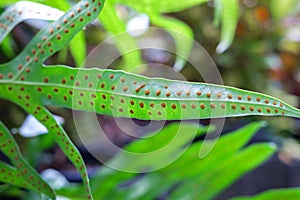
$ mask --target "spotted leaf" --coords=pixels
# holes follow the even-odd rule
[[[2,122],[0,120],[0,148],[1,152],[5,154],[9,158],[14,167],[8,165],[0,161],[0,169],[1,173],[0,178],[1,181],[5,182],[25,188],[31,189],[45,194],[52,199],[55,199],[55,195],[53,190],[50,187],[38,174],[27,162],[21,154],[17,144],[14,139],[9,132]]]
[[[15,4],[7,9],[5,11],[0,17],[0,42],[4,39],[7,34],[19,23],[28,19],[52,20],[56,20],[64,14],[65,13],[55,8],[51,8],[51,7],[36,3],[28,1],[20,1]]]
[[[211,84],[176,81],[158,78],[149,78],[142,76],[121,71],[111,70],[87,69],[76,69],[63,66],[55,66],[38,69],[38,71],[31,71],[29,77],[24,73],[25,78],[22,81],[22,74],[18,80],[2,79],[0,87],[5,92],[5,96],[0,95],[26,107],[31,107],[32,98],[36,101],[33,105],[38,104],[43,104],[82,110],[92,111],[101,114],[112,115],[116,117],[124,117],[141,119],[146,120],[170,120],[229,117],[252,115],[279,116],[284,116],[299,117],[299,110],[276,98],[267,95],[226,86],[215,85]],[[2,77],[8,77],[10,74],[3,74]],[[39,112],[36,107],[34,111]]]
[[[2,64],[0,67],[0,85],[8,81],[10,85],[6,89],[10,91],[14,90],[14,86],[17,86],[19,81],[30,83],[34,78],[39,76],[39,71],[46,69],[42,63],[50,56],[67,45],[77,33],[98,16],[103,6],[104,0],[86,0],[80,2],[54,22],[45,27],[40,31],[35,36],[21,53],[9,63]],[[18,96],[11,99],[11,100],[20,106],[26,111],[31,114],[45,126],[66,155],[72,162],[81,174],[85,188],[86,195],[88,199],[92,199],[87,171],[82,158],[76,147],[72,143],[60,125],[58,125],[54,119],[52,114],[47,111],[39,96],[35,96],[32,92],[33,90],[44,93],[40,87],[36,88],[26,85],[19,87]],[[47,91],[47,98],[58,92],[58,88],[53,88],[53,91]],[[43,76],[42,82],[47,85],[49,78]],[[0,97],[7,99],[6,94],[1,91]],[[9,18],[5,17],[6,20],[12,19],[11,15]],[[55,71],[55,67],[50,71]],[[16,142],[13,146],[17,147]],[[26,166],[23,163],[21,167]],[[12,28],[13,24],[9,24]],[[50,188],[49,192],[53,192]],[[26,167],[26,174],[28,170]],[[51,197],[50,194],[46,194]]]
[[[55,121],[52,114],[44,107],[49,105],[93,112],[120,117],[135,118],[145,120],[173,120],[207,118],[232,117],[251,115],[284,116],[299,117],[299,110],[276,98],[267,95],[226,86],[201,83],[176,81],[158,78],[150,78],[122,71],[93,69],[77,69],[64,66],[44,66],[43,62],[52,55],[67,45],[78,32],[97,17],[105,1],[85,0],[78,3],[56,21],[43,28],[17,57],[10,62],[0,65],[0,97],[14,102],[41,122],[48,130],[63,151],[76,167],[82,176],[87,196],[91,198],[88,175],[82,158],[62,128]]]

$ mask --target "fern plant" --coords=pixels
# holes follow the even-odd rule
[[[300,111],[284,102],[276,98],[263,94],[243,90],[231,87],[202,83],[183,82],[157,78],[150,78],[122,71],[93,69],[77,69],[66,66],[46,66],[42,63],[52,55],[67,45],[75,35],[98,16],[104,4],[104,0],[82,0],[57,20],[44,28],[37,34],[20,54],[11,61],[0,65],[0,97],[15,103],[37,119],[43,124],[66,155],[72,162],[81,174],[85,188],[86,197],[92,199],[86,167],[80,154],[63,129],[55,120],[53,116],[45,106],[49,105],[93,112],[120,117],[134,118],[144,120],[172,120],[232,117],[250,115],[283,116],[300,117]],[[37,174],[27,163],[20,154],[16,143],[3,123],[0,123],[0,129],[1,144],[0,149],[11,161],[12,166],[1,162],[1,181],[34,190],[44,194],[53,199],[55,195],[52,189]],[[0,42],[22,17],[23,11],[13,8],[0,15]]]

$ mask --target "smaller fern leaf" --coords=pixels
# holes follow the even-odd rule
[[[19,23],[28,19],[50,20],[53,21],[58,19],[65,13],[55,8],[50,7],[45,5],[28,1],[20,1],[13,5],[7,9],[5,11],[0,17],[0,43],[1,43],[8,33]]]
[[[26,111],[30,114],[31,114],[47,128],[49,134],[51,134],[56,142],[62,150],[66,156],[74,165],[78,170],[83,180],[83,184],[85,185],[85,189],[86,195],[89,199],[92,197],[90,188],[89,183],[89,179],[86,167],[85,166],[83,159],[80,153],[70,139],[64,130],[57,122],[53,116],[42,104],[38,104],[38,102],[36,102],[32,105],[36,105],[34,107],[30,107],[26,106],[27,102],[24,102],[24,105],[20,104],[20,106],[25,107],[25,111]]]
[[[43,193],[52,199],[55,199],[55,194],[51,187],[42,179],[39,175],[27,162],[22,155],[20,151],[16,142],[7,129],[4,124],[0,120],[0,149],[9,159],[10,157],[11,163],[16,167],[14,168],[3,163],[0,163],[1,179],[5,182],[9,183],[26,188],[34,190],[39,193]]]

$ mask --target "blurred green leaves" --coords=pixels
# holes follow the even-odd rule
[[[217,47],[216,51],[219,53],[222,53],[229,48],[230,44],[231,45],[235,35],[235,32],[238,20],[238,6],[239,8],[238,0],[215,0],[215,4],[216,4],[214,24],[217,25],[222,24],[221,39],[221,41]]]
[[[288,188],[286,189],[275,189],[266,191],[252,197],[239,197],[233,198],[230,200],[276,200],[298,200],[300,196],[300,188]]]
[[[118,199],[155,199],[163,196],[169,199],[197,199],[206,200],[214,198],[244,174],[258,166],[271,156],[275,152],[276,148],[271,143],[262,143],[246,145],[255,133],[264,126],[264,122],[255,122],[235,131],[220,137],[211,152],[204,158],[199,159],[199,152],[201,148],[209,148],[214,141],[206,141],[198,140],[190,145],[182,155],[172,163],[161,169],[151,172],[139,174],[129,173],[112,169],[108,167],[102,167],[91,180],[91,185],[93,189],[95,199],[105,199],[109,198]],[[167,146],[166,150],[145,159],[126,159],[125,154],[121,153],[114,157],[109,163],[109,165],[113,163],[120,169],[134,169],[142,171],[146,169],[150,169],[155,168],[157,164],[169,160],[180,150],[192,141],[196,131],[198,137],[212,130],[207,127],[198,126],[194,124],[186,123],[172,123],[151,137],[135,141],[125,147],[125,150],[136,153],[157,151]],[[68,197],[68,189],[66,188],[57,192],[61,195]],[[177,141],[174,145],[167,145],[174,139]],[[182,137],[180,132],[184,133]]]
[[[102,12],[98,17],[105,29],[111,33],[114,37],[115,44],[118,49],[123,57],[124,61],[122,69],[130,71],[131,70],[138,66],[140,66],[143,62],[142,63],[141,53],[137,44],[136,43],[135,39],[129,35],[126,31],[126,26],[124,21],[123,21],[119,18],[115,8],[115,4],[114,1],[106,1]]]
[[[176,46],[176,59],[173,67],[176,71],[180,71],[184,66],[192,48],[193,37],[194,37],[192,29],[184,22],[169,16],[166,14],[178,12],[200,5],[207,3],[207,0],[190,0],[174,3],[174,1],[164,1],[158,2],[154,0],[112,0],[106,2],[103,11],[99,16],[99,19],[106,30],[110,32],[113,36],[115,44],[123,58],[124,63],[122,65],[123,70],[129,71],[143,64],[141,51],[137,43],[137,39],[129,34],[126,29],[126,23],[118,14],[118,9],[116,9],[116,5],[121,4],[129,7],[140,13],[144,13],[148,15],[153,25],[166,29],[173,38]],[[238,8],[239,4],[237,0],[215,0],[215,17],[214,24],[217,26],[221,25],[221,38],[216,50],[219,54],[228,49],[232,42],[235,34],[235,31],[238,18]],[[83,32],[82,32],[71,41],[69,48],[77,67],[82,66],[86,53],[86,45]],[[59,1],[59,3],[49,0],[42,1],[42,3],[56,8],[65,11],[71,7],[70,1],[65,0]],[[11,0],[9,1],[2,1],[0,5],[6,5],[16,2]],[[36,2],[41,2],[36,0]]]
[[[288,15],[290,15],[292,10],[297,7],[298,0],[286,0],[284,4],[279,0],[272,0],[274,1],[270,1],[270,9],[271,11],[273,16],[277,19],[281,19],[287,16]]]
[[[184,66],[186,61],[184,60],[189,56],[192,46],[193,40],[187,40],[193,38],[193,31],[187,24],[179,20],[166,15],[168,13],[178,12],[206,3],[208,0],[189,0],[180,2],[169,1],[141,0],[115,0],[105,5],[111,9],[104,9],[103,13],[100,16],[107,30],[110,30],[115,35],[126,31],[124,22],[117,18],[117,14],[112,13],[117,11],[112,8],[117,4],[122,4],[130,7],[140,13],[145,13],[150,17],[150,21],[155,25],[159,27],[164,28],[168,31],[173,38],[176,45],[176,60],[174,66],[175,71],[180,71]],[[235,34],[235,31],[238,18],[238,8],[239,4],[237,0],[216,0],[215,3],[216,9],[215,16],[215,22],[221,21],[222,26],[221,37],[221,41],[217,48],[217,52],[221,53],[228,49],[232,42]],[[127,56],[127,54],[123,55],[125,63],[132,63],[131,59],[133,52]],[[116,45],[121,47],[124,40],[120,41],[116,38]],[[132,66],[125,65],[125,70],[129,70],[137,66],[130,65]],[[112,18],[115,23],[104,22],[106,18],[107,20]],[[130,50],[135,45],[131,42]],[[128,33],[127,38],[131,37]],[[123,52],[125,50],[118,48]],[[137,57],[138,52],[135,54]],[[220,23],[216,23],[218,26]]]

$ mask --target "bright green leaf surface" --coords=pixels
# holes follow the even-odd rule
[[[193,0],[179,1],[175,3],[171,0],[160,1],[150,0],[115,0],[115,2],[123,4],[128,5],[139,10],[143,10],[151,12],[163,13],[178,12],[195,6],[200,5],[207,2],[209,0]]]
[[[125,24],[117,15],[113,1],[107,1],[105,4],[105,8],[104,8],[102,13],[99,15],[99,19],[105,28],[114,35],[113,39],[114,39],[116,47],[117,47],[123,57],[124,61],[124,63],[122,67],[123,70],[129,71],[143,64],[141,56],[141,53],[138,46],[137,45],[135,40],[126,32],[126,28]]]
[[[0,29],[0,41],[2,41],[9,32],[19,23],[28,19],[36,19],[53,21],[56,20],[65,13],[60,10],[66,10],[70,8],[70,4],[66,1],[61,1],[58,3],[53,3],[54,1],[50,1],[42,2],[51,6],[48,6],[32,2],[26,1],[20,1],[12,6],[3,13],[0,18],[0,23],[2,23],[3,29]],[[70,50],[73,57],[75,61],[77,67],[81,66],[82,63],[85,58],[86,54],[85,48],[86,48],[84,33],[80,31],[73,39],[70,43]],[[32,8],[35,8],[36,12],[31,12]],[[9,15],[11,21],[6,19]],[[54,6],[55,8],[49,7]]]
[[[13,42],[11,37],[9,34],[3,41],[1,45],[3,51],[8,58],[12,58],[16,56],[15,51],[14,53],[13,46],[14,42]]]
[[[2,122],[0,122],[0,149],[2,153],[9,157],[14,167],[9,166],[1,161],[0,164],[0,181],[5,182],[26,188],[34,190],[38,192],[42,192],[52,199],[56,198],[54,192],[50,187],[26,161],[21,154],[17,144],[14,139],[9,132]]]
[[[20,1],[15,4],[7,9],[0,17],[0,25],[1,23],[0,32],[0,43],[4,39],[7,34],[19,23],[27,19],[53,20],[56,20],[63,15],[63,12],[55,8],[51,8],[51,7],[36,3],[27,1]],[[35,12],[30,11],[33,7],[37,9]]]
[[[83,31],[81,31],[71,40],[69,45],[70,49],[72,55],[74,60],[75,60],[76,67],[78,67],[83,66],[83,61],[85,60],[86,56],[86,48],[85,35]]]
[[[298,188],[288,188],[284,189],[279,189],[269,190],[265,192],[263,192],[257,195],[255,195],[251,197],[241,197],[231,198],[231,200],[276,200],[298,200],[300,196],[300,189]]]
[[[221,17],[222,25],[221,37],[221,41],[216,50],[219,54],[225,51],[230,46],[232,42],[234,37],[238,19],[238,10],[239,4],[237,0],[216,0],[217,4],[222,4],[217,6],[222,8],[220,8],[221,13],[219,17]]]

